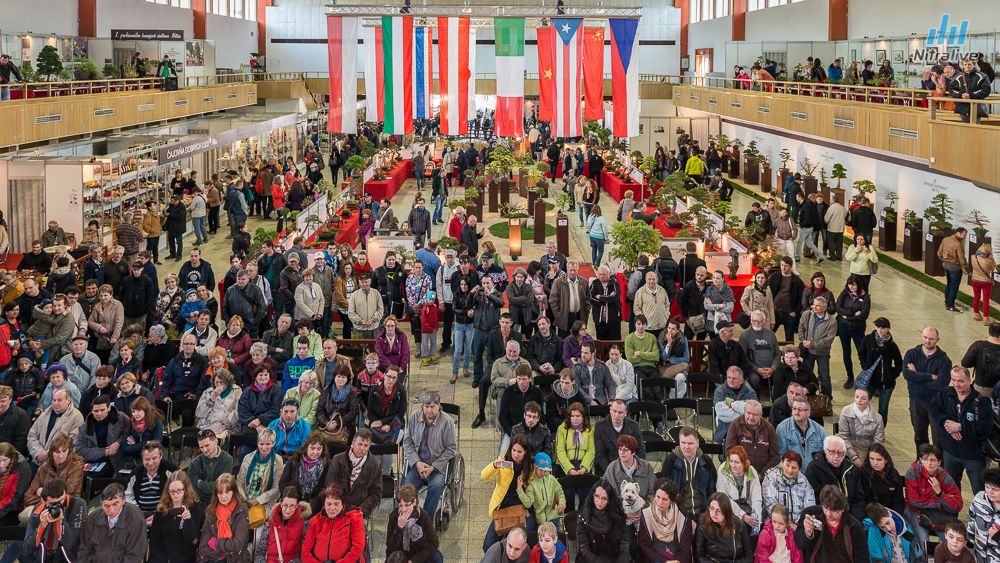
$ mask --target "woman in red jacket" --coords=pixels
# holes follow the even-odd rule
[[[251,359],[250,349],[252,345],[252,341],[248,332],[244,326],[244,320],[238,315],[234,315],[229,320],[227,331],[220,335],[217,342],[217,346],[224,349],[232,360],[242,371],[247,362]]]
[[[340,484],[334,483],[327,487],[321,495],[323,499],[323,510],[311,519],[301,553],[303,563],[325,563],[331,560],[340,563],[362,563],[366,540],[363,514],[357,508],[345,506],[346,492]]]
[[[296,486],[289,486],[284,489],[280,504],[275,506],[270,517],[262,528],[256,544],[254,561],[266,561],[266,563],[278,563],[282,561],[293,561],[301,558],[301,550],[305,533],[306,524],[311,514],[309,504],[301,501],[301,496]]]

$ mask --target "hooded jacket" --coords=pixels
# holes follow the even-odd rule
[[[852,294],[849,288],[845,287],[838,298],[835,307],[838,325],[843,326],[853,331],[864,333],[866,329],[866,321],[870,314],[871,300],[870,295],[862,288],[858,288],[860,294],[856,295]]]
[[[260,391],[252,384],[244,389],[238,404],[238,412],[239,422],[242,426],[246,426],[256,419],[260,421],[261,425],[266,427],[280,416],[281,405],[282,401],[281,386],[270,380],[267,387],[264,391]]]
[[[819,318],[813,311],[803,312],[799,325],[798,332],[799,340],[810,340],[809,354],[824,357],[830,357],[832,344],[837,334],[837,321],[832,317],[833,310],[828,308],[823,318]]]
[[[557,427],[564,422],[567,408],[571,405],[576,402],[586,405],[587,403],[584,396],[576,382],[572,385],[569,392],[565,392],[559,382],[552,385],[552,394],[545,400],[543,416],[550,431],[555,432]]]
[[[865,518],[862,522],[867,532],[868,544],[868,553],[872,563],[891,563],[895,558],[893,543],[888,534],[869,518]],[[919,541],[914,541],[916,537],[900,514],[890,509],[889,516],[892,520],[895,532],[899,537],[904,560],[911,563],[926,563],[927,559],[925,550]]]
[[[30,366],[27,372],[23,372],[17,368],[16,364],[6,371],[0,378],[0,385],[5,385],[10,386],[13,390],[13,397],[15,400],[24,397],[33,393],[40,397],[47,385],[47,381],[39,368],[34,366]]]
[[[219,538],[218,522],[215,518],[206,514],[201,533],[198,551],[199,559],[203,561],[216,561],[221,559],[229,563],[251,563],[251,552],[246,548],[250,537],[249,522],[249,510],[246,503],[236,500],[237,505],[233,510],[228,520],[232,534],[231,538]],[[210,542],[214,539],[215,548],[211,547]]]
[[[728,458],[720,467],[718,472],[716,488],[718,492],[726,493],[732,501],[732,509],[737,519],[742,519],[744,514],[752,514],[745,511],[738,501],[750,506],[751,510],[755,510],[757,519],[765,520],[762,510],[762,492],[759,474],[755,471],[752,465],[746,468],[743,476],[738,480],[732,475],[730,462]],[[743,482],[742,487],[736,487],[739,480]]]
[[[125,432],[125,419],[115,408],[110,408],[106,420],[109,421],[105,446],[99,445],[96,429],[97,421],[92,413],[87,415],[85,423],[80,426],[75,440],[75,450],[86,462],[95,462],[106,457],[104,448],[121,440]],[[122,466],[124,452],[120,449],[109,458],[116,473]]]
[[[803,510],[815,505],[815,494],[804,473],[800,471],[791,482],[785,478],[780,464],[765,473],[762,482],[763,514],[769,515],[772,507],[776,504],[781,504],[789,510],[793,521],[797,521]]]
[[[696,451],[694,462],[687,462],[679,446],[666,456],[662,468],[662,474],[676,483],[681,492],[682,504],[687,509],[692,503],[692,499],[699,495],[701,496],[701,501],[698,506],[694,506],[693,513],[701,513],[707,510],[709,496],[716,492],[717,474],[714,463],[707,454],[703,454],[700,448]],[[694,479],[687,479],[687,474],[692,471],[693,464]]]
[[[897,380],[903,369],[903,364],[900,352],[890,333],[887,341],[880,347],[877,340],[877,331],[873,331],[864,337],[858,350],[858,355],[862,370],[869,369],[881,357],[878,367],[873,372],[867,388],[877,390],[894,388]]]
[[[769,469],[777,465],[780,461],[778,440],[776,431],[769,421],[762,417],[756,428],[749,426],[744,415],[740,415],[736,420],[731,423],[725,439],[724,450],[728,452],[733,447],[737,445],[743,447],[747,454],[751,465],[758,475],[762,475]]]
[[[560,540],[556,540],[555,545],[556,550],[552,560],[553,563],[568,563],[568,553],[564,545]],[[531,550],[529,563],[546,563],[550,560],[545,556],[540,547],[536,545]]]
[[[507,435],[512,436],[512,427],[523,420],[524,408],[527,403],[532,401],[542,405],[545,399],[538,387],[529,383],[528,389],[522,392],[517,384],[508,386],[503,391],[500,398],[498,409],[498,420],[501,430]]]
[[[774,553],[778,539],[773,527],[772,521],[769,519],[764,522],[758,541],[755,554],[755,563],[773,563],[769,556]],[[794,531],[788,526],[784,538],[785,546],[788,551],[790,563],[803,563],[803,554],[794,543]]]
[[[906,352],[903,358],[903,375],[907,382],[907,386],[910,398],[925,406],[929,404],[936,395],[949,386],[952,361],[944,351],[939,347],[929,356],[925,355],[920,344]],[[916,369],[910,370],[906,366],[912,363]]]

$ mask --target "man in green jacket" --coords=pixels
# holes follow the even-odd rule
[[[198,435],[198,444],[201,454],[191,460],[187,473],[192,485],[199,497],[199,505],[204,509],[211,499],[216,481],[223,473],[233,473],[234,461],[231,455],[219,448],[218,439],[212,430],[203,430]]]

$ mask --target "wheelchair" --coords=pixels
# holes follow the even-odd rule
[[[466,464],[464,458],[460,452],[456,452],[455,456],[448,462],[443,490],[435,513],[430,516],[438,533],[443,533],[447,531],[454,513],[458,511],[463,505],[466,474]],[[441,403],[441,411],[454,419],[456,432],[456,443],[460,445],[461,420],[460,407],[450,403]],[[401,447],[400,453],[403,458],[401,465],[400,483],[405,482],[405,476],[408,465],[405,455]],[[423,486],[417,493],[426,493],[427,486]]]

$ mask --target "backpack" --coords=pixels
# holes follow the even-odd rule
[[[992,388],[998,383],[1000,383],[1000,351],[983,346],[976,359],[976,376],[981,377],[985,387]]]

